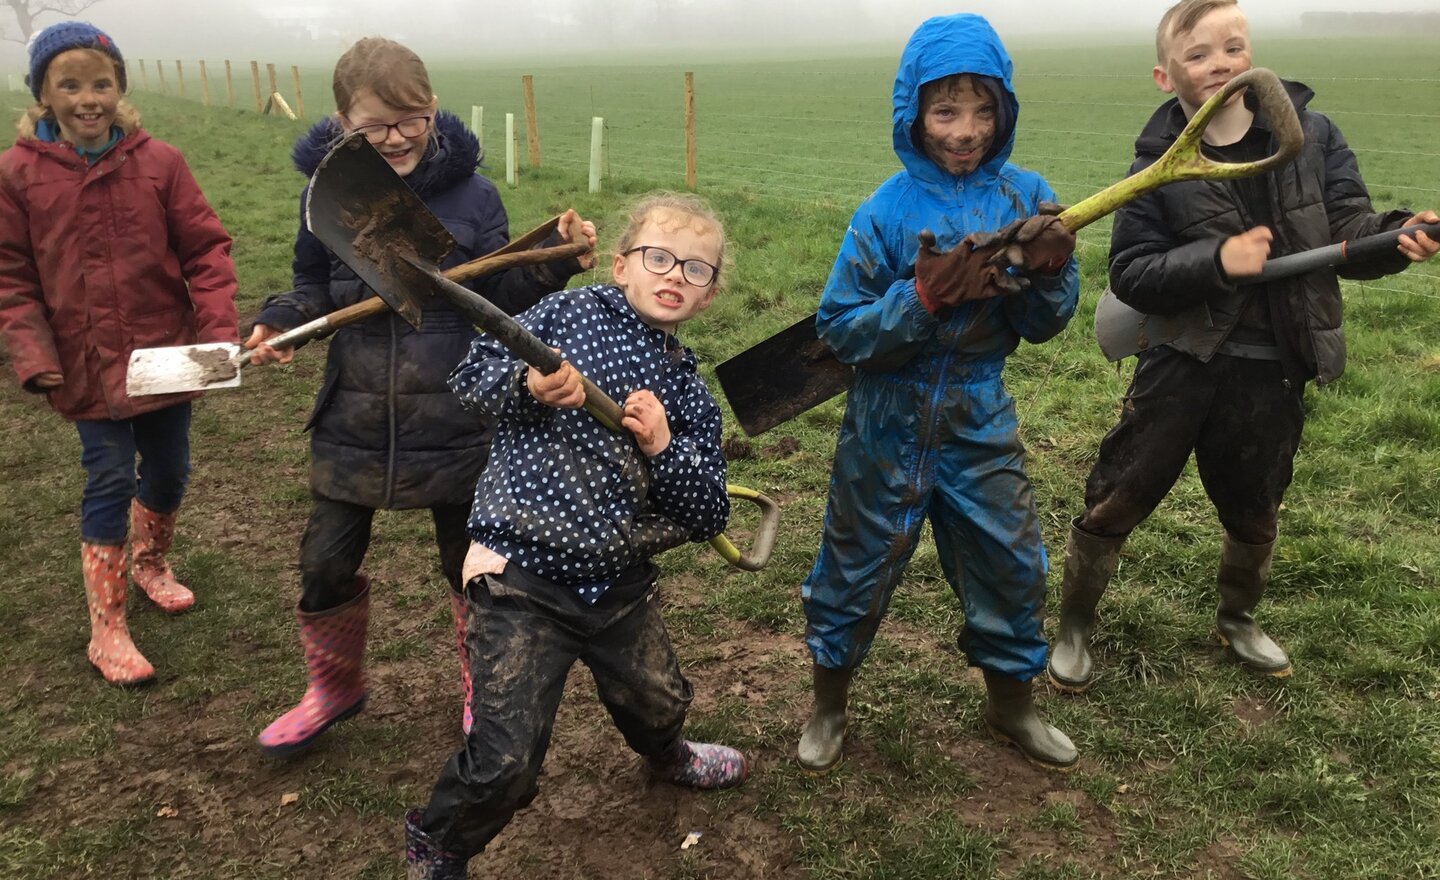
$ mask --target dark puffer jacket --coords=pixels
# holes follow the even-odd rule
[[[1221,273],[1218,252],[1223,240],[1258,224],[1231,181],[1186,181],[1167,185],[1130,203],[1116,214],[1111,242],[1110,285],[1119,300],[1150,314],[1172,314],[1205,302],[1211,316],[1210,326],[1197,326],[1168,345],[1207,363],[1233,330],[1248,297],[1261,294],[1284,298],[1276,314],[1288,314],[1295,326],[1275,326],[1276,334],[1284,333],[1306,374],[1298,378],[1330,382],[1343,372],[1345,361],[1341,294],[1335,270],[1321,270],[1258,287],[1237,287]],[[1354,156],[1337,127],[1327,117],[1304,109],[1315,93],[1300,83],[1285,83],[1299,116],[1306,141],[1298,158],[1267,175],[1274,235],[1271,258],[1400,227],[1412,211],[1374,212]],[[1155,112],[1138,138],[1132,174],[1156,162],[1188,123],[1177,100],[1171,99]],[[1375,278],[1401,270],[1409,263],[1398,251],[1393,257],[1340,268],[1347,278]],[[1255,125],[1269,131],[1262,114],[1257,113]]]
[[[488,428],[477,415],[464,409],[445,384],[448,374],[465,356],[477,331],[440,297],[427,301],[419,330],[391,312],[339,330],[331,340],[323,383],[307,427],[311,430],[311,489],[323,497],[375,508],[398,509],[469,503],[488,451]],[[406,182],[445,225],[458,243],[442,264],[445,269],[490,253],[509,242],[508,219],[494,184],[475,173],[480,160],[479,143],[456,116],[442,111],[436,118],[438,136]],[[294,291],[269,298],[255,322],[285,330],[373,295],[358,277],[305,228],[303,218],[295,246]],[[532,305],[544,294],[560,289],[580,265],[574,263],[514,269],[467,284],[513,315]],[[341,133],[328,118],[314,126],[293,148],[293,162],[308,178]]]

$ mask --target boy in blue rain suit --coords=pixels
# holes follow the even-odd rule
[[[1011,84],[1012,64],[994,29],[980,16],[964,14],[928,19],[915,31],[902,54],[893,92],[893,144],[905,168],[879,187],[853,216],[820,302],[818,336],[857,371],[837,443],[820,551],[802,590],[814,676],[815,708],[799,742],[798,759],[807,770],[826,771],[841,759],[850,679],[867,652],[928,516],[945,576],[965,607],[966,627],[959,639],[970,663],[982,668],[987,689],[986,723],[992,732],[1039,765],[1067,770],[1077,761],[1077,750],[1063,733],[1039,719],[1031,699],[1032,679],[1046,667],[1046,645],[1042,630],[1047,563],[1011,399],[1000,380],[1004,362],[1021,340],[1042,343],[1060,332],[1073,314],[1079,292],[1073,237],[1054,217],[1054,192],[1038,174],[1009,164],[1019,107]]]

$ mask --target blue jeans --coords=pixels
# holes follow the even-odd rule
[[[188,402],[123,420],[80,420],[75,422],[82,446],[82,465],[88,473],[81,504],[81,539],[89,543],[114,545],[124,543],[128,533],[129,506],[136,496],[145,507],[164,514],[177,510],[183,498],[190,470],[188,433],[191,420],[191,406]]]

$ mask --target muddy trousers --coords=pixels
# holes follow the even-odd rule
[[[300,563],[302,593],[299,610],[312,613],[333,609],[355,598],[358,582],[356,578],[370,542],[374,508],[326,498],[315,495],[312,510],[301,544]],[[470,544],[466,529],[470,505],[436,505],[431,508],[442,571],[452,590],[459,592],[462,565]]]
[[[472,672],[474,725],[464,745],[443,767],[420,823],[421,830],[444,851],[465,860],[480,852],[508,823],[515,812],[529,804],[538,792],[538,779],[569,670],[578,659],[592,671],[599,696],[628,745],[640,755],[656,755],[680,735],[693,691],[679,668],[658,607],[652,568],[638,598],[602,596],[594,607],[583,602],[569,588],[544,581],[509,565],[502,574],[474,578],[466,587],[470,602],[467,640]]]
[[[1118,423],[1101,442],[1098,457],[1086,484],[1085,510],[1075,524],[1089,534],[1105,538],[1126,536],[1153,511],[1178,480],[1193,450],[1199,476],[1226,532],[1245,544],[1260,545],[1275,541],[1280,503],[1291,480],[1304,422],[1303,389],[1286,380],[1279,362],[1216,355],[1208,364],[1164,346],[1142,353]]]

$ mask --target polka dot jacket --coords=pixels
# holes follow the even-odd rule
[[[640,536],[662,517],[688,541],[703,541],[723,531],[729,512],[719,406],[698,375],[695,357],[674,336],[642,323],[617,286],[598,285],[553,293],[516,318],[523,326],[560,353],[618,404],[635,391],[648,388],[664,405],[672,436],[670,444],[652,459],[644,456],[628,432],[612,432],[583,409],[554,409],[535,400],[526,386],[527,365],[509,353],[494,337],[484,333],[472,343],[468,356],[452,373],[448,382],[462,402],[494,420],[497,426],[489,462],[477,485],[469,526],[471,537],[531,573],[568,586],[605,582],[644,561],[653,550]]]

